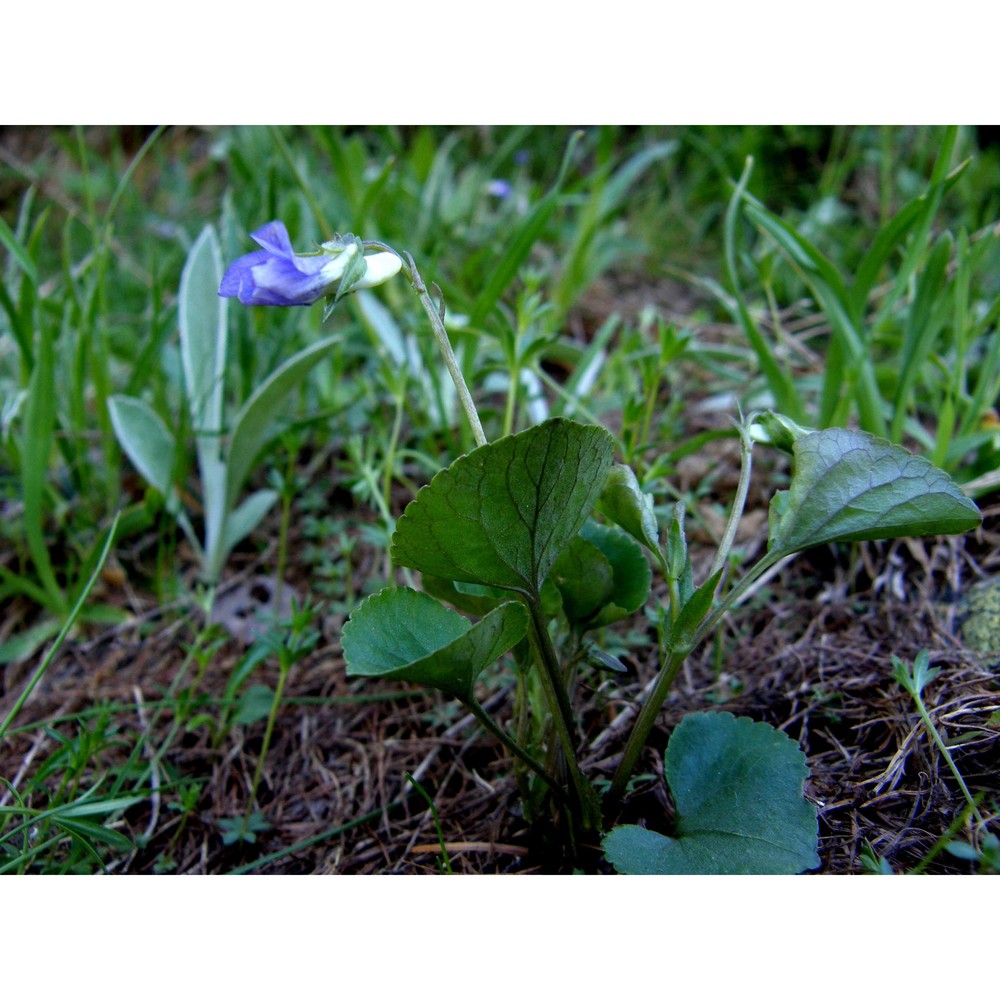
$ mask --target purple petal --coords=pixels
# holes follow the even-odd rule
[[[237,296],[244,305],[276,305],[283,306],[310,305],[322,297],[331,282],[323,273],[305,274],[298,266],[298,259],[291,260],[262,251],[259,255],[247,255],[258,258],[240,271],[238,278]],[[241,262],[237,261],[233,268]]]
[[[294,253],[286,226],[282,222],[275,220],[266,224],[255,232],[251,234],[251,238],[265,250],[279,256],[292,257]]]
[[[263,263],[269,258],[270,254],[265,251],[256,251],[239,258],[229,265],[222,279],[218,294],[223,297],[240,297],[240,288],[247,282],[253,283],[249,273],[253,267]]]
[[[252,238],[263,248],[238,258],[227,268],[219,288],[219,295],[225,297],[237,297],[243,305],[269,305],[286,306],[311,305],[326,294],[339,278],[344,266],[338,266],[328,254],[297,256],[293,251],[285,224],[273,220],[253,233]]]

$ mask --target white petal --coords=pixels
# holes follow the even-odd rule
[[[387,281],[399,273],[402,263],[400,257],[390,252],[379,252],[365,257],[367,268],[365,275],[357,285],[353,286],[352,290],[371,288]]]
[[[352,244],[333,257],[329,258],[329,262],[324,264],[320,273],[327,284],[332,284],[340,279],[357,250],[357,246]]]

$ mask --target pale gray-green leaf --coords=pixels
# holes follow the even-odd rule
[[[227,513],[221,545],[223,561],[233,548],[256,528],[279,498],[279,494],[273,490],[268,489],[255,492],[249,496],[234,510]]]
[[[149,484],[166,497],[172,493],[172,478],[176,444],[174,438],[161,419],[144,400],[123,395],[115,395],[108,398],[109,414],[115,434],[122,448],[132,463]]]
[[[299,384],[340,338],[339,334],[324,339],[299,352],[282,364],[255,389],[235,418],[228,456],[227,504],[233,506],[259,454],[274,432],[274,424],[284,400]]]
[[[205,226],[189,253],[182,275],[178,301],[178,315],[182,361],[192,421],[200,452],[219,454],[222,429],[223,396],[227,337],[226,321],[228,300],[218,295],[223,271],[222,256],[213,226]]]

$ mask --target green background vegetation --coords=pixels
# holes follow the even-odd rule
[[[75,621],[79,639],[131,620],[130,594],[196,622],[197,569],[163,497],[138,476],[114,435],[108,402],[117,393],[142,398],[182,442],[190,440],[178,337],[177,290],[186,257],[207,222],[216,226],[226,262],[253,249],[248,234],[273,218],[284,221],[298,250],[347,231],[412,253],[426,281],[443,289],[452,338],[491,439],[561,414],[602,423],[649,492],[676,501],[676,463],[729,431],[693,421],[696,406],[778,406],[806,425],[861,424],[932,458],[979,498],[997,489],[1000,463],[1000,335],[1000,158],[989,130],[903,127],[788,127],[507,127],[6,129],[0,134],[0,661],[7,665],[5,705],[11,705],[84,594],[99,564],[128,581],[124,589],[104,576]],[[307,581],[316,604],[348,611],[390,577],[386,551],[401,498],[472,446],[411,289],[401,280],[344,302],[324,324],[321,309],[230,309],[225,411],[232,414],[282,361],[334,331],[341,339],[292,398],[248,485],[279,491],[279,509],[235,554]],[[160,708],[169,726],[152,745],[121,723],[122,705],[101,704],[87,718],[23,723],[8,715],[9,735],[51,731],[58,745],[6,801],[0,820],[0,870],[90,871],[136,848],[117,820],[149,805],[151,775],[187,726],[205,714],[220,746],[233,725],[274,724],[272,688],[250,697],[253,668],[269,654],[289,669],[317,642],[307,609],[273,648],[244,657],[218,703],[194,705],[198,684],[221,639],[201,631]],[[200,490],[193,447],[176,454],[171,479],[197,526]],[[177,815],[194,813],[199,787],[176,773],[166,792]],[[270,545],[292,520],[307,543],[290,556]],[[380,554],[359,578],[350,555],[360,544]],[[336,468],[339,509],[330,510],[329,468]],[[836,399],[829,371],[853,372]],[[254,830],[237,824],[223,833],[249,843]],[[102,763],[124,740],[125,764]],[[113,523],[113,556],[101,562]]]

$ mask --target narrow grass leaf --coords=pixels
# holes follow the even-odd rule
[[[8,251],[18,266],[33,285],[37,285],[37,269],[34,261],[24,246],[1,216],[0,218],[0,242]]]
[[[911,404],[915,384],[928,359],[943,323],[943,292],[947,278],[947,268],[953,251],[953,240],[947,232],[939,237],[917,282],[916,293],[911,304],[904,334],[899,379],[893,405],[893,413],[889,437],[896,442],[902,441],[904,421]]]
[[[49,327],[43,322],[40,326],[35,364],[28,387],[21,452],[22,465],[21,474],[24,509],[23,519],[25,536],[36,572],[47,597],[48,606],[61,614],[65,611],[68,601],[55,576],[46,543],[44,530],[45,506],[44,501],[56,421],[55,354]]]
[[[506,252],[493,268],[488,281],[476,300],[471,312],[470,326],[480,328],[522,267],[552,214],[558,206],[563,183],[573,151],[578,141],[578,132],[571,140],[565,153],[559,175],[552,188],[534,207],[519,224],[509,238]]]
[[[741,326],[755,354],[777,408],[795,417],[801,413],[801,404],[790,375],[771,349],[747,306],[737,266],[736,230],[740,207],[745,196],[753,161],[749,159],[727,206],[724,223],[724,239],[726,275],[735,300],[730,300],[722,288],[708,279],[703,283],[727,306]]]
[[[820,423],[825,426],[833,421],[837,411],[837,404],[842,397],[855,394],[862,426],[874,433],[883,433],[885,424],[878,388],[865,333],[856,323],[851,308],[851,301],[843,277],[833,264],[792,226],[769,211],[757,201],[747,196],[746,212],[748,217],[769,236],[798,267],[831,324],[842,359],[831,356],[827,361],[822,396]]]

